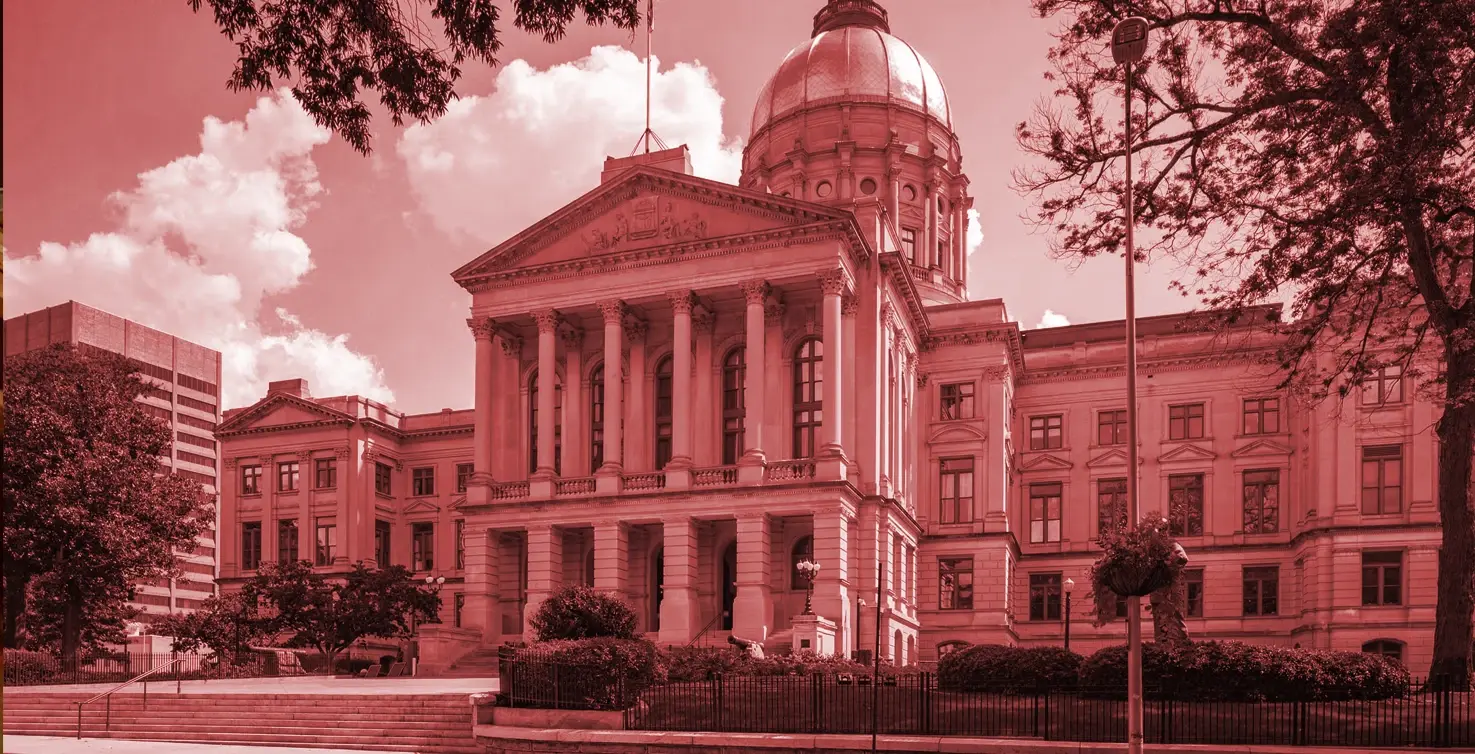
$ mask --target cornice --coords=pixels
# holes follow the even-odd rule
[[[218,425],[214,433],[217,436],[247,431],[247,429],[236,429],[269,413],[271,408],[283,404],[296,406],[308,412],[322,416],[324,420],[353,421],[352,416],[309,400],[283,393],[270,394],[254,405]],[[300,422],[294,424],[308,424],[308,422]],[[280,427],[290,425],[274,425]]]
[[[1253,349],[1249,350],[1177,358],[1139,361],[1138,372],[1152,372],[1156,373],[1190,371],[1229,364],[1243,364],[1256,362],[1267,353],[1267,349]],[[1026,371],[1021,375],[1020,382],[1024,384],[1039,384],[1079,380],[1118,377],[1125,375],[1125,366],[1120,364],[1104,364],[1099,365],[1073,366],[1046,370]]]
[[[908,309],[911,330],[917,344],[925,343],[930,336],[930,328],[921,297],[907,267],[907,263],[899,251],[880,254],[880,262],[883,270],[889,274],[892,283],[898,290]]]
[[[247,427],[239,429],[225,430],[216,430],[215,437],[219,439],[275,433],[280,433],[331,428],[336,427],[350,427],[355,423],[350,419],[329,419],[317,421],[270,425],[261,427]]]
[[[933,331],[923,343],[923,351],[934,351],[941,347],[962,346],[969,346],[981,343],[1003,343],[1007,348],[1012,374],[1017,378],[1021,378],[1027,374],[1023,355],[1022,344],[1017,323],[1007,322],[980,327],[952,328],[940,331]]]

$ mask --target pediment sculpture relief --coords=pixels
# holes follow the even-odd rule
[[[640,197],[614,213],[613,219],[602,221],[602,226],[585,230],[584,237],[590,253],[614,251],[633,242],[647,240],[659,243],[701,239],[706,237],[707,222],[698,211],[680,207],[673,201],[652,197]]]

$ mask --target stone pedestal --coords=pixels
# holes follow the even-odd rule
[[[798,615],[793,617],[791,622],[793,633],[793,648],[794,652],[807,651],[828,656],[836,654],[836,623],[818,615]]]
[[[417,675],[434,674],[443,672],[464,655],[481,647],[481,635],[479,631],[442,624],[428,624],[419,626],[417,639],[419,663],[417,669]]]

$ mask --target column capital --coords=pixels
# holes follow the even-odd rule
[[[304,450],[296,453],[296,458],[300,463],[305,464],[309,463],[312,459],[312,451],[308,450]]]
[[[825,295],[843,295],[848,291],[847,279],[844,270],[839,268],[834,268],[821,273],[819,277],[822,290]]]
[[[632,316],[625,318],[622,324],[625,339],[629,342],[643,341],[648,331],[648,324],[644,321]]]
[[[703,310],[695,313],[692,320],[694,333],[713,333],[715,326],[716,314],[708,310]]]
[[[560,323],[563,321],[561,314],[557,310],[551,309],[546,309],[533,312],[533,316],[536,322],[539,334],[551,333],[555,332]]]
[[[520,358],[523,346],[523,339],[519,336],[502,332],[500,335],[500,342],[503,354],[508,357],[515,358]]]
[[[746,300],[749,305],[757,304],[762,305],[772,290],[770,284],[765,280],[750,280],[741,284]]]
[[[584,334],[583,330],[573,325],[568,325],[559,329],[558,333],[567,350],[576,351],[581,348],[583,340]]]
[[[842,297],[842,316],[849,317],[853,317],[858,313],[859,307],[859,296],[852,294]]]
[[[919,370],[916,373],[916,386],[919,388],[925,388],[928,384],[930,378],[928,374]]]
[[[489,317],[471,317],[466,320],[467,324],[476,340],[491,340],[495,334],[496,328],[496,323]]]
[[[238,466],[238,459],[232,458],[222,459],[222,465],[224,469],[228,471],[235,470]],[[242,459],[246,461],[250,459]]]
[[[628,305],[622,300],[616,299],[603,301],[598,304],[601,311],[603,319],[606,324],[622,322],[624,317],[629,311]]]
[[[342,446],[335,448],[335,458],[347,460],[351,455],[351,448],[348,446]]]
[[[740,521],[759,521],[768,522],[770,518],[768,514],[760,511],[758,512],[747,511],[735,514],[735,518]]]
[[[773,301],[764,306],[764,316],[765,324],[769,326],[775,326],[781,324],[786,311],[786,305],[778,301]]]
[[[697,302],[694,293],[690,290],[681,290],[668,292],[668,298],[672,306],[673,312],[679,314],[691,314]]]

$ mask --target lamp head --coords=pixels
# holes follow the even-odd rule
[[[1075,582],[1071,578],[1066,578],[1063,584],[1065,593],[1069,594],[1072,590]]]
[[[1114,61],[1118,64],[1139,62],[1145,55],[1147,46],[1149,25],[1146,19],[1134,16],[1123,20],[1116,25],[1113,31],[1111,47]]]

